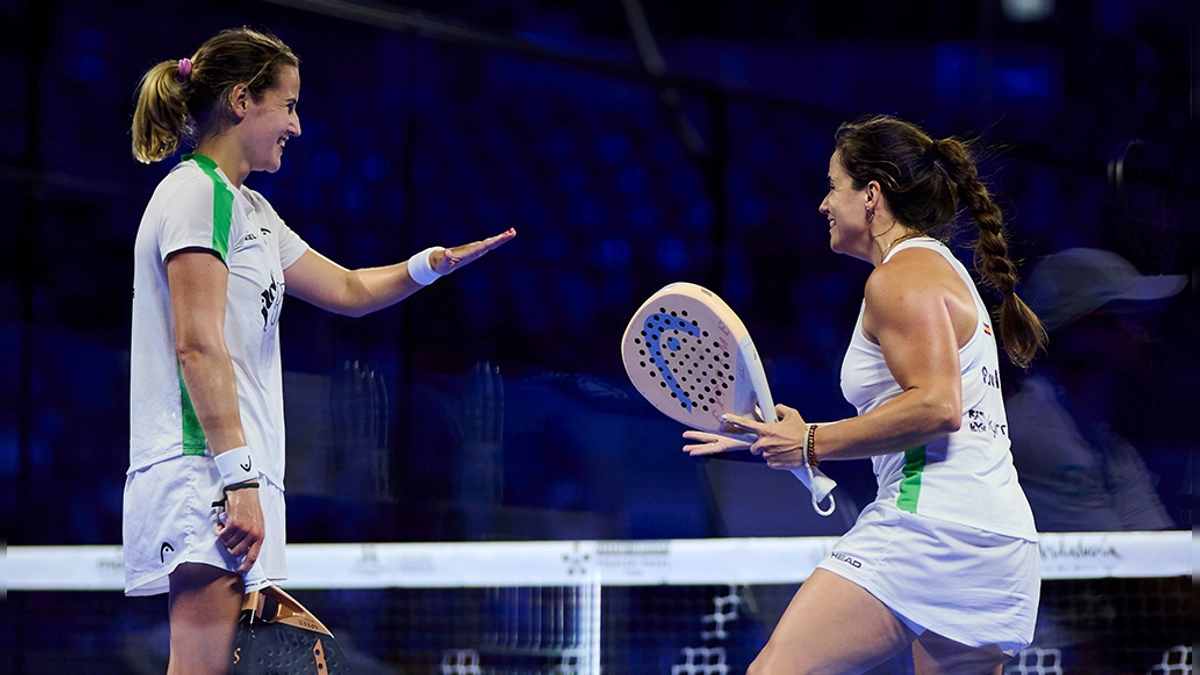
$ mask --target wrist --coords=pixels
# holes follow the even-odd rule
[[[433,267],[430,263],[430,256],[435,253],[445,251],[444,247],[435,246],[426,249],[415,254],[408,260],[407,269],[410,276],[415,282],[423,286],[429,285],[444,275]]]
[[[261,476],[254,466],[253,459],[248,446],[241,446],[213,456],[222,480],[222,484],[226,487],[244,482],[256,480]]]

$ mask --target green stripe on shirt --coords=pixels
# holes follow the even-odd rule
[[[177,363],[181,398],[182,450],[182,455],[204,455],[206,450],[206,438],[190,399],[190,395],[182,374],[181,365]]]
[[[192,160],[203,170],[213,183],[213,215],[212,248],[224,261],[228,256],[234,195],[218,172],[218,166],[215,161],[206,156],[194,153],[182,155],[182,161]],[[204,455],[206,450],[206,438],[190,399],[186,384],[180,369],[179,378],[181,398],[182,449],[184,455]]]
[[[903,469],[903,476],[896,504],[899,509],[912,513],[916,513],[921,484],[922,474],[926,465],[926,446],[921,446],[905,450],[905,463]]]
[[[223,260],[227,259],[231,226],[234,195],[225,182],[217,172],[218,166],[214,160],[203,155],[192,153],[182,155],[182,160],[186,161],[190,159],[197,163],[214,184],[213,209],[213,227],[212,248]]]

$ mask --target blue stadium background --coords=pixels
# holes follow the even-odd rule
[[[290,143],[280,172],[248,180],[311,245],[348,267],[393,263],[430,244],[452,245],[516,227],[514,243],[393,308],[362,319],[336,318],[289,299],[281,321],[289,428],[289,542],[421,542],[436,540],[692,538],[821,532],[802,494],[723,494],[714,477],[733,462],[680,457],[679,426],[652,410],[626,381],[618,353],[620,334],[642,300],[668,282],[686,280],[715,289],[742,315],[766,362],[775,397],[819,421],[853,414],[839,393],[839,368],[870,268],[830,252],[820,204],[835,126],[868,113],[900,114],[939,136],[980,136],[989,149],[982,167],[1009,220],[1014,256],[1028,262],[1073,245],[1114,249],[1148,274],[1196,274],[1195,3],[1165,0],[1048,0],[646,1],[646,17],[666,64],[667,78],[648,77],[620,1],[464,0],[397,2],[5,1],[0,32],[0,154],[5,262],[0,269],[0,464],[7,544],[119,544],[127,441],[132,245],[143,204],[172,161],[146,167],[131,159],[129,131],[136,80],[154,62],[185,57],[215,30],[246,24],[275,31],[302,57],[301,137]],[[1197,322],[1194,287],[1167,302],[1142,375],[1126,383],[1127,410],[1111,422],[1141,450],[1176,527],[1191,527]],[[73,601],[60,596],[5,602],[7,652],[54,653]],[[850,503],[870,502],[875,483],[867,462],[846,462],[831,469]],[[113,599],[100,604],[136,631],[162,620],[162,607]],[[329,15],[317,5],[372,13],[365,21]],[[1113,179],[1119,161],[1130,179]]]
[[[376,4],[381,15],[407,17],[409,30],[329,16],[292,2],[6,1],[0,59],[0,178],[6,263],[0,269],[0,450],[6,540],[10,544],[117,544],[126,461],[132,242],[143,206],[172,161],[144,167],[131,157],[128,132],[138,76],[159,60],[183,58],[217,29],[239,25],[268,28],[302,56],[301,137],[289,143],[282,171],[248,180],[310,244],[347,267],[389,264],[431,244],[452,245],[517,227],[515,242],[392,309],[358,320],[334,317],[290,299],[282,318],[289,429],[289,541],[426,541],[569,538],[690,538],[736,534],[721,517],[704,462],[679,456],[679,426],[656,414],[627,383],[617,351],[621,332],[641,301],[668,282],[686,279],[715,289],[741,314],[765,359],[776,399],[819,421],[853,414],[839,393],[838,372],[869,268],[829,252],[821,202],[833,133],[840,121],[887,112],[921,123],[934,135],[979,135],[991,150],[982,167],[1008,216],[1015,257],[1029,261],[1069,246],[1110,247],[1148,273],[1192,273],[1196,261],[1194,4],[1162,0],[1061,2],[918,0],[646,2],[645,12],[669,74],[655,81],[643,70],[621,2],[461,0]],[[1136,404],[1119,423],[1158,475],[1160,495],[1179,527],[1190,528],[1190,453],[1195,447],[1196,307],[1191,290],[1171,301],[1155,361],[1129,391]],[[868,465],[837,465],[835,478],[860,506],[874,494]],[[1151,176],[1148,194],[1112,181],[1109,168],[1120,159]],[[762,512],[763,533],[791,533],[794,512]],[[1048,15],[1022,16],[1019,9],[1049,5]]]
[[[9,543],[117,543],[126,448],[131,245],[142,207],[168,165],[143,166],[130,157],[128,131],[136,80],[150,64],[187,55],[215,29],[242,24],[268,28],[286,40],[302,57],[302,137],[289,145],[282,171],[250,180],[314,247],[347,266],[385,264],[431,244],[455,244],[516,226],[520,237],[497,254],[395,308],[357,321],[329,316],[296,301],[287,303],[282,333],[294,440],[292,541],[456,539],[506,535],[469,531],[460,507],[473,500],[543,522],[514,536],[696,537],[717,535],[696,462],[676,456],[678,427],[654,415],[625,382],[616,346],[626,322],[643,298],[670,281],[689,280],[713,288],[741,313],[767,362],[775,396],[816,420],[846,416],[836,375],[869,268],[830,253],[819,213],[832,134],[839,121],[881,111],[921,122],[935,135],[980,135],[993,151],[983,166],[1010,219],[1014,253],[1025,260],[1078,244],[1113,248],[1149,273],[1190,271],[1196,173],[1187,26],[1174,3],[1097,1],[1057,9],[1041,21],[1014,21],[1013,3],[927,1],[898,6],[883,2],[647,3],[646,13],[681,104],[675,118],[643,71],[620,3],[474,2],[381,5],[428,21],[407,33],[331,17],[283,3],[80,2],[10,3],[6,6],[2,146],[8,262],[0,273],[3,354],[0,427]],[[1181,467],[1195,358],[1177,345],[1148,406],[1130,417],[1152,464]],[[1160,195],[1170,218],[1129,212],[1106,169],[1137,138],[1156,147],[1153,168],[1171,179]],[[483,433],[504,446],[490,456],[503,470],[481,493],[454,470],[459,454]],[[857,500],[870,499],[870,472],[854,463],[837,467]],[[502,383],[504,399],[463,401],[482,372]],[[471,407],[503,415],[502,424],[480,431],[461,413]],[[1180,519],[1188,507],[1177,483],[1163,493]],[[345,392],[359,392],[378,411],[367,419]],[[691,154],[678,132],[680,118],[699,138]],[[359,518],[327,522],[332,503]]]

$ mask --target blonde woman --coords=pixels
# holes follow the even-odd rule
[[[225,674],[243,593],[285,577],[284,426],[278,324],[283,297],[289,294],[336,313],[358,316],[387,307],[512,239],[515,230],[452,249],[430,248],[399,264],[348,271],[310,248],[245,181],[252,172],[279,170],[288,144],[301,135],[299,59],[285,43],[263,32],[242,28],[219,32],[187,58],[159,63],[143,76],[132,127],[133,153],[143,163],[171,158],[183,142],[194,146],[158,185],[145,211],[136,237],[131,368],[131,458],[125,490],[124,533],[127,596],[169,593],[170,673]]]

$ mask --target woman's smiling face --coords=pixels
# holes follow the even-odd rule
[[[846,172],[841,160],[840,152],[835,150],[830,159],[828,176],[830,189],[819,207],[820,212],[826,216],[829,224],[830,246],[833,251],[858,258],[869,260],[871,241],[870,223],[867,217],[867,188],[854,188],[852,179]]]
[[[265,171],[271,174],[280,168],[284,147],[288,139],[301,134],[300,122],[296,110],[300,87],[299,69],[291,66],[283,66],[279,69],[277,85],[263,93],[261,101],[255,101],[250,96],[246,115],[241,124],[246,124],[247,152],[251,171]]]

